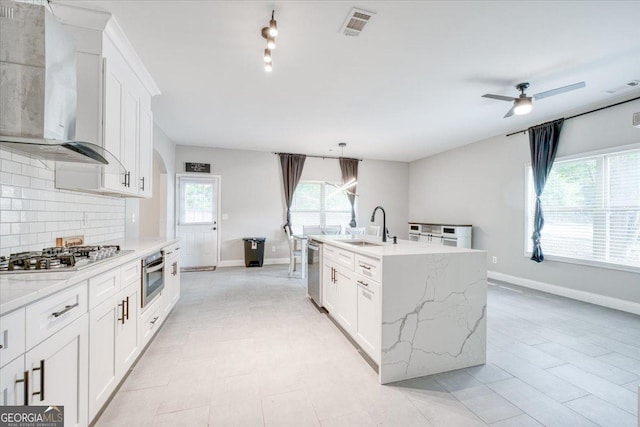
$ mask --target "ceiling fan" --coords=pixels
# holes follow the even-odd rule
[[[532,109],[532,101],[541,99],[585,87],[585,81],[558,88],[538,93],[530,97],[525,94],[525,92],[530,86],[528,82],[521,83],[515,86],[521,93],[517,98],[513,97],[491,94],[482,95],[482,97],[499,100],[513,102],[513,106],[506,114],[503,118],[511,117],[513,114],[520,115],[528,114]]]

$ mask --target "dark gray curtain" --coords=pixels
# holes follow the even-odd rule
[[[563,125],[564,119],[560,119],[555,121],[532,127],[528,129],[529,136],[533,177],[536,195],[534,226],[534,230],[532,235],[533,247],[531,259],[537,262],[542,262],[544,258],[540,242],[541,232],[544,225],[544,220],[542,207],[540,198],[542,194],[556,155],[560,133]]]
[[[358,168],[359,160],[355,159],[343,158],[339,159],[342,177],[342,181],[343,185],[350,181],[354,179],[357,180],[358,172]],[[356,194],[357,184],[348,189],[346,194],[351,205],[351,216],[350,227],[355,227],[357,226],[354,207]]]
[[[290,218],[290,210],[294,193],[300,179],[306,158],[306,155],[294,154],[289,154],[279,153],[280,158],[283,180],[285,200],[287,208],[286,215],[286,222],[284,227],[291,227]]]

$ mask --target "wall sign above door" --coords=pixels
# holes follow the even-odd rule
[[[211,171],[211,165],[207,163],[194,163],[186,162],[185,165],[185,171],[187,172],[206,173],[210,173]]]

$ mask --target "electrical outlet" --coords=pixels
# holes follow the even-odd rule
[[[496,256],[493,256],[492,258],[492,262],[493,264],[497,264],[498,260]]]
[[[272,246],[272,252],[276,252],[276,246]]]

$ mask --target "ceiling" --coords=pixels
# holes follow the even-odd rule
[[[517,130],[582,109],[640,95],[640,86],[628,88],[613,95],[604,92],[640,78],[640,1],[615,2],[437,1],[287,1],[277,2],[223,1],[155,1],[51,0],[113,12],[163,93],[152,100],[155,120],[173,142],[186,145],[326,155],[339,154],[338,142],[346,142],[345,156],[387,160],[410,161],[496,135]],[[503,119],[510,103],[481,98],[486,92],[516,97],[516,83],[530,81],[529,95],[585,80],[586,88],[537,101],[531,114]],[[273,7],[279,28],[273,73],[264,72],[262,56],[265,45],[259,30],[268,23]],[[378,14],[358,38],[341,35],[339,30],[353,5]]]

